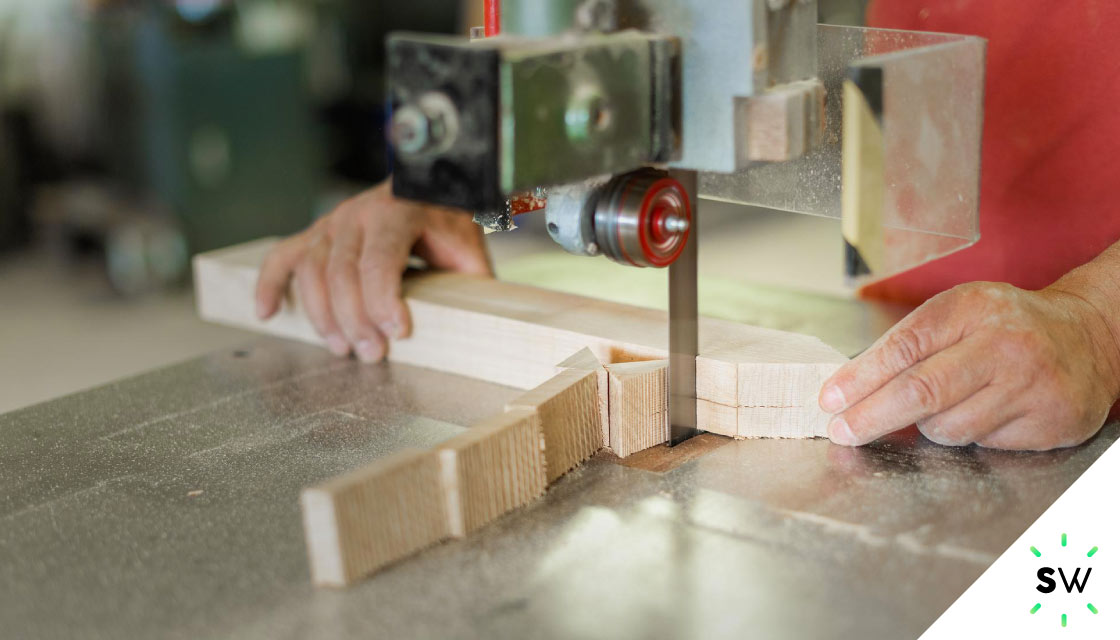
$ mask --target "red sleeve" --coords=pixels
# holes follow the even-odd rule
[[[869,26],[979,35],[989,39],[981,187],[981,240],[974,246],[863,289],[864,296],[919,302],[957,284],[977,280],[1002,281],[1033,289],[1044,287],[1072,268],[1089,261],[1120,237],[1120,2],[1100,0],[1055,3],[1050,0],[1017,0],[1011,3],[982,0],[873,0],[867,11]]]

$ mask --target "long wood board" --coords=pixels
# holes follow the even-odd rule
[[[557,363],[586,347],[604,365],[666,358],[667,320],[665,312],[466,275],[436,273],[407,278],[403,289],[413,318],[412,337],[391,344],[389,359],[524,389],[535,388],[557,374]],[[706,318],[700,319],[700,354],[697,359],[698,423],[701,429],[739,437],[822,437],[827,418],[816,405],[821,379],[848,359],[815,337]],[[263,323],[255,317],[253,292],[262,259],[277,240],[265,239],[197,256],[194,263],[198,310],[204,319],[317,344],[324,344],[304,315],[293,291],[275,318]]]

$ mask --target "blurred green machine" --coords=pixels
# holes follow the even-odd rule
[[[137,16],[107,18],[98,35],[105,67],[105,111],[108,160],[111,174],[138,194],[153,196],[177,216],[191,252],[202,251],[266,235],[291,233],[303,227],[312,219],[324,172],[322,136],[306,84],[305,53],[301,50],[250,52],[240,46],[233,34],[233,10],[222,11],[199,22],[189,22],[168,8],[154,7]]]
[[[383,36],[390,30],[407,28],[450,33],[458,28],[460,3],[456,0],[414,0],[406,4],[389,0],[324,0],[288,3],[308,9],[305,16],[314,20],[307,43],[285,49],[249,50],[237,36],[239,12],[252,7],[252,0],[193,4],[216,7],[204,15],[186,16],[176,3],[148,3],[143,11],[102,12],[98,32],[104,67],[106,143],[110,173],[137,193],[153,196],[177,215],[192,253],[268,235],[288,234],[304,227],[313,217],[328,176],[361,186],[382,179],[387,171],[384,131]],[[341,42],[336,72],[349,79],[348,86],[333,95],[312,95],[310,49],[321,45],[324,33],[334,33]]]

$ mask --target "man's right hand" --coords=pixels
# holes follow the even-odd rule
[[[412,329],[408,309],[402,300],[401,281],[410,254],[424,259],[432,268],[489,276],[493,276],[480,229],[467,212],[394,198],[388,180],[346,201],[302,232],[285,239],[270,251],[261,269],[256,291],[256,313],[263,321],[276,313],[293,276],[308,317],[333,353],[342,356],[354,352],[363,362],[381,360],[387,353],[388,340],[406,337]]]

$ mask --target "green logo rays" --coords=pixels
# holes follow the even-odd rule
[[[1042,602],[1037,602],[1029,610],[1030,615],[1036,614],[1042,607]],[[1098,552],[1099,546],[1093,546],[1086,552],[1086,557],[1091,558]],[[1042,552],[1034,546],[1030,546],[1029,549],[1033,556],[1037,558],[1042,557]],[[1086,604],[1086,608],[1094,615],[1098,614],[1099,610],[1091,602]],[[1068,621],[1068,614],[1062,613],[1060,619],[1060,623],[1063,628],[1067,627]],[[1068,541],[1068,537],[1066,533],[1062,533],[1060,539],[1060,543],[1062,547],[1067,547]]]

